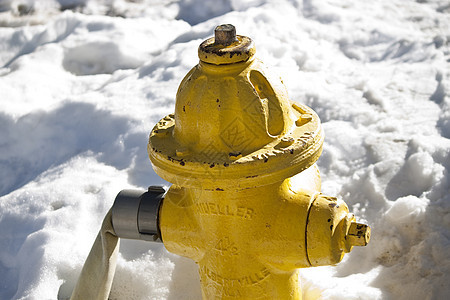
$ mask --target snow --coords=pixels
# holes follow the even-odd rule
[[[418,1],[384,0],[368,1],[222,0],[214,3],[197,0],[170,1],[82,0],[0,0],[0,278],[0,299],[68,299],[105,214],[119,191],[126,188],[144,188],[151,184],[167,184],[154,173],[146,153],[147,137],[154,124],[163,116],[173,112],[175,95],[181,79],[197,62],[197,48],[201,41],[211,36],[215,25],[233,23],[239,34],[250,36],[256,43],[258,57],[282,77],[292,99],[312,107],[320,115],[326,135],[323,155],[319,160],[324,193],[341,197],[358,217],[372,226],[372,239],[367,247],[355,249],[339,265],[301,270],[301,282],[305,299],[446,299],[450,297],[450,39],[450,6],[447,1]],[[110,299],[199,299],[201,295],[197,267],[190,260],[168,253],[161,244],[124,240],[122,246]]]

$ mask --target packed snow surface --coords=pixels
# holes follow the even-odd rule
[[[143,189],[152,184],[167,184],[154,173],[146,152],[149,131],[161,117],[173,112],[177,87],[184,75],[198,62],[197,48],[201,41],[211,36],[216,25],[230,23],[235,25],[239,34],[250,36],[256,43],[258,57],[283,78],[291,99],[312,107],[320,115],[326,135],[323,154],[318,163],[322,176],[324,193],[341,197],[361,220],[372,226],[372,238],[369,246],[356,248],[337,266],[302,269],[301,283],[305,299],[450,299],[450,4],[446,1],[421,1],[387,0],[365,1],[335,0],[315,1],[225,0],[217,1],[185,0],[134,1],[116,0],[50,0],[44,1],[0,0],[0,209],[0,299],[68,299],[104,217],[118,192],[126,187]],[[196,265],[190,260],[168,253],[161,244],[126,240],[121,242],[121,250],[110,299],[200,299],[201,295]]]

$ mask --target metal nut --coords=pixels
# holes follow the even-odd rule
[[[225,25],[220,25],[215,28],[215,39],[214,43],[226,46],[230,45],[235,42],[238,41],[236,37],[236,30],[234,26],[230,24],[223,24]]]

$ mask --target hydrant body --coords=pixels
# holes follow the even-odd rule
[[[168,251],[193,259],[199,265],[203,299],[301,299],[298,268],[338,263],[353,246],[368,244],[370,230],[367,225],[357,224],[343,201],[320,194],[320,175],[315,164],[322,150],[323,134],[317,114],[308,107],[291,102],[280,79],[271,75],[261,62],[254,58],[255,48],[250,38],[233,35],[234,27],[223,25],[216,28],[216,37],[205,41],[199,48],[200,63],[186,75],[179,87],[174,115],[168,115],[155,126],[150,135],[148,150],[154,169],[161,177],[173,183],[160,206],[158,219],[161,238]]]
[[[318,174],[314,166],[306,172],[314,182],[310,182],[310,193],[295,190],[291,178],[273,184],[240,190],[209,191],[172,186],[165,198],[160,214],[160,226],[164,244],[169,251],[192,259],[198,263],[204,299],[301,299],[299,289],[297,268],[310,267],[305,243],[306,225],[309,208],[319,187]],[[299,176],[304,177],[302,172]]]

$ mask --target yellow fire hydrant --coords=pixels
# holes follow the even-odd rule
[[[106,216],[101,230],[87,259],[71,299],[107,299],[112,281],[118,249],[118,237],[162,241],[168,251],[194,260],[199,265],[203,299],[302,299],[298,275],[299,268],[337,264],[353,246],[365,246],[370,240],[370,227],[356,223],[345,202],[320,193],[320,174],[315,163],[321,154],[324,136],[318,115],[307,106],[290,101],[282,81],[274,75],[255,57],[255,46],[250,38],[237,35],[232,25],[220,25],[215,30],[215,36],[201,43],[198,52],[201,61],[186,76],[181,83],[177,95],[175,112],[159,121],[150,133],[148,151],[155,172],[173,184],[167,192],[161,187],[152,186],[144,193],[127,189],[119,193],[110,213]]]
[[[149,137],[148,152],[156,173],[173,184],[165,196],[159,212],[159,227],[163,243],[170,252],[193,259],[199,265],[203,299],[302,299],[298,279],[298,268],[336,264],[355,246],[365,246],[369,240],[370,228],[366,225],[358,224],[343,201],[320,194],[320,176],[315,163],[321,153],[324,136],[317,114],[310,108],[290,101],[282,81],[271,74],[261,61],[255,58],[255,45],[249,37],[236,35],[233,25],[220,25],[215,30],[215,37],[208,39],[201,44],[198,51],[200,62],[186,76],[180,84],[176,100],[175,114],[166,116],[153,129]]]

